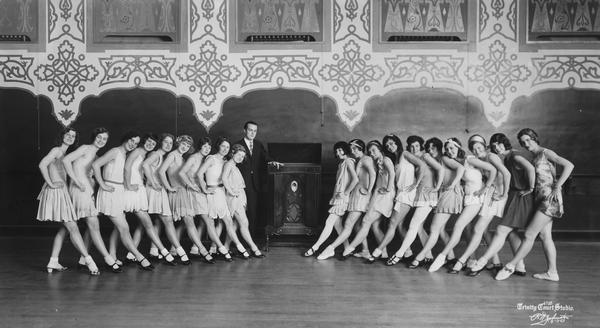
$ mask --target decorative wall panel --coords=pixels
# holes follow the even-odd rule
[[[113,47],[90,49],[90,0],[49,0],[37,8],[39,15],[21,11],[19,28],[29,30],[42,23],[43,31],[38,37],[39,49],[20,43],[0,42],[0,82],[3,87],[20,88],[51,99],[56,119],[63,125],[70,125],[79,117],[81,100],[117,88],[139,88],[162,89],[193,101],[197,119],[208,129],[220,119],[222,105],[228,98],[241,96],[253,90],[283,88],[308,90],[331,99],[336,103],[339,119],[351,130],[360,123],[370,99],[400,88],[440,88],[451,89],[480,100],[486,119],[497,127],[508,119],[512,102],[518,97],[549,88],[600,88],[600,51],[595,47],[576,47],[555,41],[552,48],[523,48],[528,35],[519,28],[528,17],[533,21],[528,34],[554,30],[561,1],[471,0],[388,0],[384,2],[363,0],[241,0],[237,2],[222,0],[179,0],[180,8],[172,7],[175,0],[137,1],[103,0],[114,12],[104,18],[113,21],[115,29],[125,28],[126,18],[116,12],[131,12],[140,32],[143,24],[172,33],[172,24],[182,23],[180,43],[175,48],[158,46],[151,49],[139,49],[126,43]],[[381,48],[375,35],[415,29],[415,19],[409,17],[418,7],[423,30],[456,30],[473,28],[472,47],[447,48],[425,43],[421,46]],[[298,43],[284,42],[244,49],[232,42],[245,33],[261,32],[276,20],[280,33],[313,33],[322,44],[316,47]],[[590,21],[577,28],[594,32],[599,21],[598,0],[580,0],[578,4],[587,4],[587,10],[575,10],[574,15]],[[7,11],[0,10],[0,29],[7,21]],[[475,8],[474,18],[464,16],[465,8]],[[25,8],[31,1],[20,0],[12,2]],[[172,13],[174,20],[164,19],[163,13]],[[550,23],[550,8],[555,16]]]

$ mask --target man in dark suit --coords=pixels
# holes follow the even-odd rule
[[[263,194],[267,191],[267,165],[273,165],[278,168],[284,164],[272,160],[263,144],[258,140],[255,139],[258,129],[258,123],[249,121],[244,124],[245,137],[237,142],[245,147],[247,156],[245,160],[237,165],[243,177],[246,186],[247,206],[246,210],[249,222],[249,228],[252,235],[256,236],[257,232],[261,237],[263,233],[262,229],[265,225],[264,214],[266,210],[258,208],[258,204],[265,204],[260,202]]]

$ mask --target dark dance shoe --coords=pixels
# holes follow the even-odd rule
[[[233,262],[233,258],[231,252],[228,251],[227,253],[220,253],[223,257],[223,259],[227,262]]]
[[[179,263],[183,264],[184,265],[189,265],[191,264],[191,260],[188,258],[187,254],[184,254],[179,256]]]
[[[478,270],[474,270],[470,269],[469,268],[466,274],[467,276],[474,277],[478,276],[484,269],[485,271],[485,267]]]
[[[401,260],[399,261],[406,264],[407,264],[407,265],[411,263],[415,259],[416,255],[412,254],[414,255],[408,256],[403,256]]]
[[[243,250],[245,251],[239,253],[239,257],[244,260],[248,260],[250,257],[250,255],[247,250]]]
[[[339,258],[340,261],[345,261],[352,257],[353,257],[354,253],[352,252],[346,255],[341,255]]]
[[[80,271],[86,271],[88,270],[86,265],[84,264],[78,263],[77,266],[77,270]]]
[[[501,263],[497,263],[499,264],[490,264],[485,267],[486,270],[488,271],[492,271],[493,273],[497,273],[499,271],[503,268],[503,264]]]
[[[455,259],[448,260],[444,266],[445,267],[448,269],[452,269],[454,266],[458,261],[458,259],[454,258]],[[464,268],[464,262],[462,267]]]
[[[141,258],[143,259],[137,262],[136,262],[139,268],[146,271],[151,271],[155,268],[150,262],[150,261],[145,258]],[[149,262],[148,263],[148,265],[144,266],[143,263],[145,261]]]
[[[169,254],[164,257],[163,258],[165,264],[172,266],[176,266],[176,262],[174,257],[169,253]]]
[[[261,253],[259,249],[257,249],[253,251],[252,256],[256,258],[265,258],[265,255]]]
[[[312,248],[310,248],[303,253],[303,256],[306,257],[310,257],[314,255],[316,251],[316,250],[311,247]]]
[[[524,277],[528,274],[526,273],[528,272],[524,271],[515,270],[514,273],[514,275],[520,276],[522,277]]]
[[[123,271],[122,267],[117,264],[116,261],[113,264],[109,265],[110,264],[105,264],[105,268],[109,271],[113,273],[122,273]]]
[[[390,257],[386,263],[386,266],[392,266],[398,264],[400,261],[402,259],[394,254],[391,258]]]
[[[213,258],[209,252],[205,252],[207,253],[203,255],[201,254],[197,255],[202,258],[202,261],[208,264],[214,264],[216,263],[214,258]]]
[[[414,260],[407,264],[407,268],[410,269],[416,269],[423,266],[425,262],[424,260],[419,261],[419,260],[414,259]]]
[[[455,264],[447,270],[447,273],[450,274],[457,274],[461,272],[464,267],[465,265],[466,264],[458,260],[455,260]],[[459,265],[459,268],[457,268],[457,265]]]

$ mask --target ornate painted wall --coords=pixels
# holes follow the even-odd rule
[[[21,88],[50,99],[56,119],[63,125],[69,125],[78,119],[82,99],[117,88],[142,88],[163,89],[192,101],[197,120],[208,130],[219,120],[223,103],[229,98],[238,97],[256,89],[295,88],[308,90],[330,97],[336,104],[339,119],[350,131],[360,124],[365,114],[365,105],[369,99],[396,89],[428,87],[451,89],[480,100],[486,119],[497,128],[509,119],[511,103],[518,97],[545,89],[564,88],[585,88],[600,89],[600,51],[593,47],[585,49],[549,48],[523,51],[519,22],[522,6],[515,0],[481,0],[477,2],[475,19],[467,21],[469,25],[476,24],[474,46],[468,49],[438,49],[431,47],[403,49],[395,48],[384,51],[374,51],[376,21],[373,9],[380,3],[367,0],[333,0],[324,2],[332,16],[326,29],[331,31],[331,47],[322,51],[312,49],[231,51],[231,16],[227,13],[233,3],[225,0],[195,0],[183,1],[188,17],[183,17],[187,26],[186,49],[182,52],[167,50],[108,50],[101,52],[87,52],[88,34],[86,20],[90,2],[83,0],[49,0],[46,7],[40,6],[46,22],[41,48],[27,50],[16,47],[0,50],[0,79],[3,87]],[[589,6],[597,11],[597,0],[589,0]],[[18,0],[25,4],[31,1]]]

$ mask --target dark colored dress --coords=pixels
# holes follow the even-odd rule
[[[503,217],[500,223],[502,225],[519,229],[524,229],[528,224],[534,212],[534,194],[531,193],[521,197],[520,192],[530,189],[526,171],[515,161],[515,156],[519,154],[512,150],[504,159],[504,163],[511,175],[510,185]]]
[[[552,192],[556,179],[556,168],[554,164],[548,160],[545,153],[547,149],[543,149],[533,160],[536,172],[535,202],[537,210],[546,215],[553,218],[560,218],[564,214],[563,207],[562,194],[559,193],[556,200],[550,200],[549,197]]]

